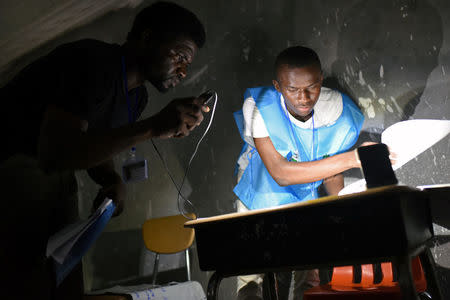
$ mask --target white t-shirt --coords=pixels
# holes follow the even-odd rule
[[[342,94],[336,91],[322,86],[319,98],[314,108],[314,127],[316,128],[333,125],[341,115],[343,108]],[[254,147],[254,143],[253,138],[259,138],[268,137],[269,135],[263,119],[257,107],[254,99],[251,96],[246,98],[243,105],[243,118],[244,116],[243,132],[244,138],[246,143]],[[280,99],[281,105],[284,111],[288,113],[289,118],[294,125],[304,129],[312,128],[312,118],[311,118],[304,122],[297,119],[289,113],[286,109],[283,96],[281,94]],[[238,158],[239,171],[238,177],[239,179],[248,164],[248,154],[251,150],[251,147],[247,147],[247,150]]]

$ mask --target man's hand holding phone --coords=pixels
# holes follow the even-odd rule
[[[152,122],[152,137],[167,138],[176,137],[178,138],[188,136],[190,132],[200,125],[204,118],[202,113],[211,111],[207,104],[213,100],[215,96],[215,92],[209,91],[195,98],[194,97],[175,99],[172,101],[158,113],[150,118],[149,121]]]

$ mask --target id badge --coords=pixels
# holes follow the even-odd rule
[[[132,148],[130,152],[129,157],[124,163],[122,167],[123,179],[125,183],[135,182],[142,181],[148,179],[148,167],[147,160],[136,156],[136,149]]]

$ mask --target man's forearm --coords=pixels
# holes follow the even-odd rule
[[[48,111],[42,124],[38,147],[38,154],[39,160],[44,169],[50,170],[61,169],[89,169],[111,159],[117,154],[139,143],[152,137],[154,132],[153,128],[155,124],[151,118],[128,125],[120,128],[94,131],[95,130],[82,131],[80,128],[80,120],[75,118],[71,115],[58,110],[56,111]]]
[[[269,137],[264,138],[254,138],[256,148],[263,162],[273,179],[281,186],[314,182],[323,179],[333,176],[353,167],[360,167],[356,160],[355,155],[352,151],[339,154],[316,161],[296,162],[287,161],[281,154],[277,152]]]
[[[115,171],[114,164],[113,160],[108,160],[97,166],[89,169],[88,168],[87,172],[91,178],[93,180],[98,184],[102,186],[104,186],[119,182],[123,181],[122,180],[119,174]]]
[[[152,124],[150,118],[136,123],[119,128],[102,131],[89,131],[80,135],[78,140],[74,141],[70,149],[68,147],[63,155],[67,158],[67,162],[63,162],[62,168],[73,168],[86,169],[112,159],[117,154],[153,137]]]
[[[190,97],[172,101],[158,113],[147,119],[118,128],[94,131],[89,129],[87,122],[61,109],[51,106],[47,108],[41,125],[38,146],[38,157],[41,167],[48,171],[62,169],[88,169],[110,159],[120,152],[130,148],[138,143],[154,137],[166,138],[187,136],[197,126],[203,121],[203,112],[209,111],[208,106],[202,106],[201,99]]]
[[[113,160],[109,160],[97,166],[87,170],[87,171],[90,176],[97,184],[101,185],[101,187],[95,199],[94,198],[93,209],[99,208],[99,206],[104,200],[107,197],[113,200],[113,201],[116,206],[113,217],[114,216],[120,215],[123,209],[126,198],[126,188],[119,174],[115,170]]]
[[[277,177],[276,181],[281,185],[287,185],[308,183],[313,182],[333,176],[353,167],[352,163],[353,163],[354,154],[350,152],[343,153],[320,160],[308,162],[289,162],[284,160],[272,167],[275,171],[274,173]]]

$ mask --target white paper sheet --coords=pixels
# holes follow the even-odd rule
[[[384,130],[381,136],[381,142],[385,144],[389,147],[390,151],[396,153],[396,163],[392,166],[395,171],[438,142],[450,133],[450,120],[439,120],[419,119],[417,120],[409,120],[396,123]],[[364,179],[361,179],[343,188],[338,195],[342,195],[366,191],[366,183]]]
[[[111,288],[87,293],[93,295],[98,295],[107,293],[120,294],[127,294],[132,296],[133,300],[151,299],[154,300],[206,300],[205,294],[200,284],[195,281],[187,281],[189,282],[178,283],[166,286],[158,286],[156,287],[151,285],[125,286],[116,286]]]
[[[106,208],[113,200],[106,198],[97,210],[86,220],[82,220],[76,223],[69,225],[50,237],[47,244],[46,255],[48,257],[52,256],[59,264],[63,264],[66,257],[75,243],[79,238],[97,219],[103,213]]]

